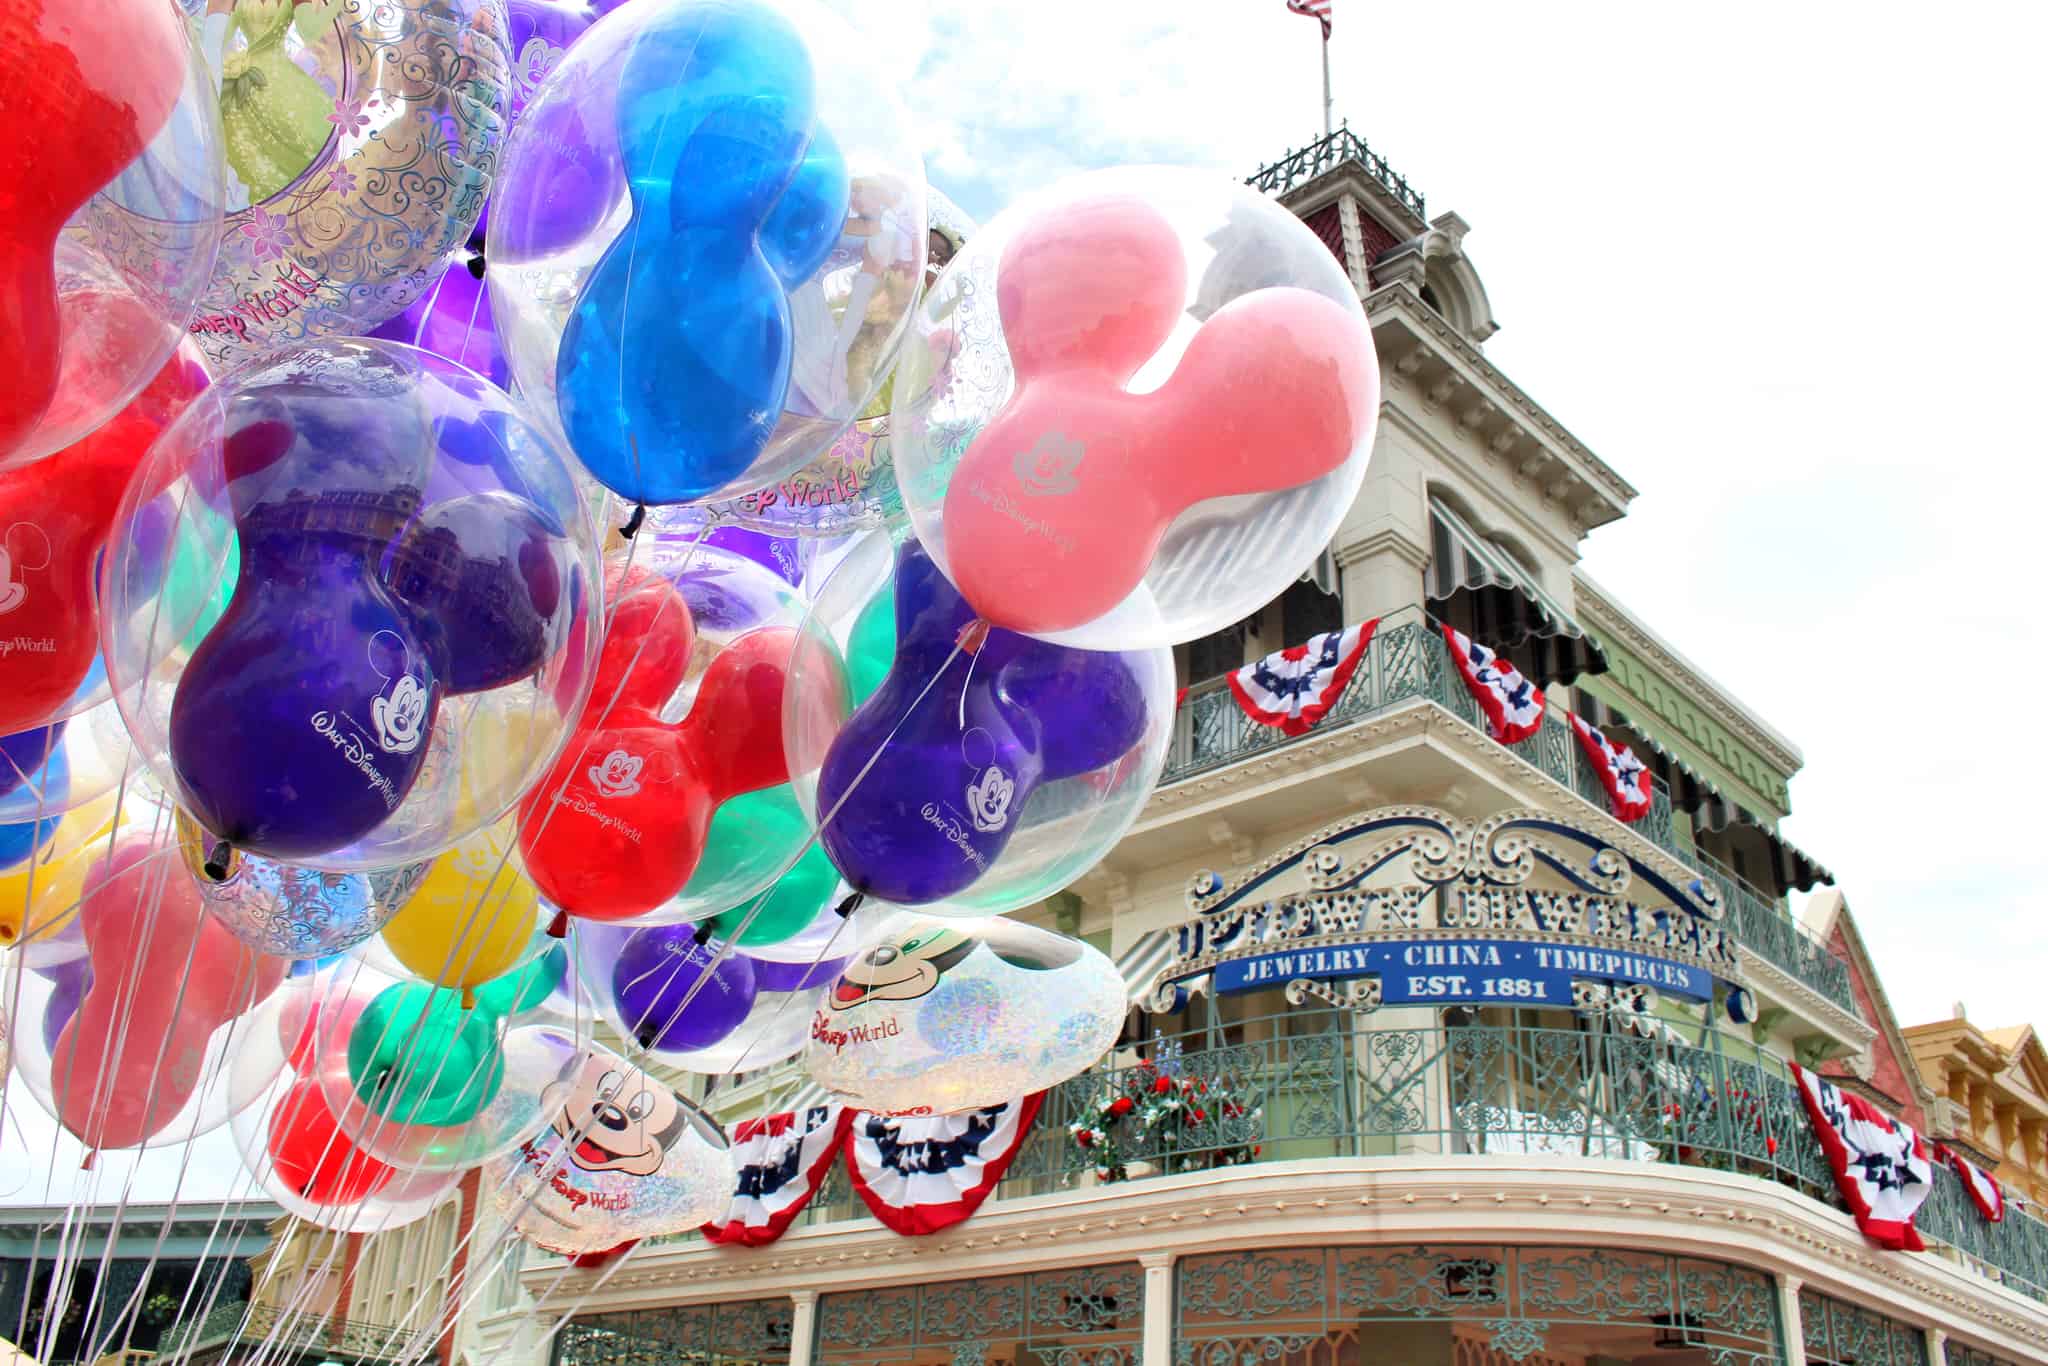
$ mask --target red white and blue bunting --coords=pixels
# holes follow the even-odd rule
[[[1653,779],[1649,770],[1628,747],[1609,740],[1604,733],[1593,728],[1575,713],[1566,712],[1582,749],[1608,795],[1611,813],[1621,823],[1631,823],[1647,815],[1652,806]]]
[[[1925,1251],[1912,1219],[1932,1188],[1933,1168],[1926,1143],[1910,1126],[1879,1111],[1874,1105],[1795,1064],[1792,1070],[1814,1130],[1828,1158],[1838,1188],[1862,1232],[1875,1245],[1892,1250]]]
[[[1042,1091],[1013,1102],[961,1114],[899,1117],[860,1112],[854,1116],[847,1142],[847,1162],[852,1184],[876,1219],[900,1235],[928,1235],[966,1220],[992,1192],[1023,1144],[1042,1104]]]
[[[724,1218],[704,1224],[701,1230],[708,1241],[758,1247],[777,1240],[821,1187],[852,1119],[852,1112],[838,1104],[808,1108],[799,1115],[787,1111],[740,1123],[733,1131],[732,1153],[737,1171],[735,1191]]]
[[[1545,702],[1544,694],[1507,661],[1446,624],[1442,628],[1447,647],[1467,688],[1488,720],[1489,734],[1502,744],[1516,744],[1536,734],[1541,727]]]
[[[2005,1192],[1994,1177],[1946,1144],[1937,1146],[1937,1156],[1952,1168],[1979,1214],[1988,1222],[2001,1222],[2004,1216],[2006,1203]]]
[[[1314,636],[1304,643],[1278,651],[1229,675],[1229,687],[1242,711],[1255,722],[1277,728],[1291,736],[1304,734],[1318,722],[1341,697],[1365,655],[1377,624],[1377,620]]]

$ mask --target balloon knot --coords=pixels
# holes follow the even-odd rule
[[[840,901],[834,909],[834,913],[842,919],[848,917],[864,903],[864,892],[854,891]]]
[[[699,925],[693,935],[693,941],[695,945],[701,946],[707,943],[712,936],[712,926],[708,920]]]
[[[476,249],[466,263],[467,269],[474,279],[484,280],[486,271],[486,260],[481,250]]]
[[[472,987],[466,986],[461,989],[461,1007],[465,1012],[475,1009],[477,1002],[476,994]]]
[[[566,936],[568,925],[568,916],[566,911],[558,910],[548,926],[547,934],[552,938],[561,939]]]
[[[232,848],[226,840],[220,840],[211,845],[202,864],[202,870],[209,879],[216,883],[224,883],[229,877],[232,860]]]
[[[967,654],[976,655],[985,643],[991,628],[989,621],[978,617],[963,626],[956,637],[956,643]]]
[[[85,1154],[81,1162],[81,1171],[93,1171],[96,1157],[96,1149],[89,1149]]]
[[[631,539],[640,528],[644,520],[647,508],[644,504],[637,504],[626,524],[619,529],[619,534],[624,538]]]

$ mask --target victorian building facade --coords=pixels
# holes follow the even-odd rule
[[[1370,317],[1386,383],[1378,443],[1359,496],[1319,568],[1255,618],[1178,651],[1186,694],[1166,775],[1141,819],[1108,861],[1032,916],[1104,947],[1126,972],[1134,1005],[1122,1044],[1094,1070],[1047,1092],[1035,1130],[994,1195],[972,1218],[930,1238],[901,1238],[870,1218],[835,1176],[780,1241],[752,1250],[676,1238],[600,1270],[535,1257],[465,1325],[459,1357],[583,1365],[698,1361],[1078,1366],[1273,1364],[1965,1366],[2048,1361],[2048,1231],[2023,1209],[1987,1224],[1941,1167],[1918,1218],[1929,1252],[1882,1252],[1858,1234],[1792,1080],[1791,1064],[1817,1070],[1896,1116],[1952,1134],[2019,1189],[2038,1190],[2044,1128],[2039,1044],[1954,1023],[1900,1032],[1841,896],[1825,890],[1795,919],[1791,899],[1834,879],[1781,833],[1801,752],[1577,565],[1587,535],[1624,515],[1636,491],[1486,358],[1494,317],[1456,213],[1427,214],[1423,196],[1346,130],[1262,169],[1252,182],[1297,213],[1344,263]],[[1326,718],[1299,738],[1254,723],[1222,684],[1225,672],[1320,631],[1376,620],[1361,663]],[[1191,1151],[1133,1131],[1110,1171],[1069,1132],[1134,1073],[1164,1070],[1229,1098],[1232,1114]],[[1510,745],[1494,738],[1446,643],[1446,626],[1495,650],[1547,695],[1535,733]],[[1648,811],[1626,823],[1570,722],[1574,714],[1650,767]],[[804,1104],[803,1077],[783,1068],[718,1095],[736,1116]]]

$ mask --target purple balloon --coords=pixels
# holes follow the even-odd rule
[[[839,975],[850,958],[827,959],[813,965],[754,958],[749,959],[759,992],[788,993],[828,985]]]
[[[381,576],[418,616],[431,652],[443,662],[446,688],[453,695],[503,687],[537,672],[550,653],[549,631],[570,573],[563,530],[549,524],[535,504],[509,493],[478,493],[434,505],[406,530],[383,563]]]
[[[495,334],[488,292],[484,284],[485,258],[473,247],[460,252],[431,287],[401,313],[377,327],[369,336],[416,346],[471,369],[501,388],[510,388],[510,369]]]
[[[534,94],[571,44],[601,17],[616,8],[625,0],[511,0],[507,7],[514,71],[509,90],[508,130],[517,122]],[[475,240],[481,241],[485,234],[489,207],[488,200],[474,230]]]
[[[623,1022],[642,1047],[658,1050],[691,1050],[715,1044],[733,1033],[751,1010],[758,992],[754,960],[734,953],[715,963],[717,944],[696,942],[697,927],[685,924],[640,930],[625,941],[612,968],[612,992]]]
[[[53,985],[43,1013],[43,1037],[47,1051],[54,1054],[61,1031],[79,1009],[83,996],[90,988],[93,976],[89,959],[81,957],[64,961],[40,971]]]
[[[51,725],[0,737],[0,797],[8,794],[57,756],[67,721],[59,721]]]
[[[820,830],[820,842],[850,887],[894,904],[917,905],[956,895],[978,880],[1000,857],[1032,793],[1039,785],[1093,771],[1117,760],[1141,740],[1148,717],[1135,668],[1119,653],[1067,648],[1001,629],[990,629],[976,656],[954,648],[977,615],[914,540],[898,551],[894,586],[898,644],[889,674],[832,741],[821,767],[817,807],[833,814]]]
[[[734,552],[768,568],[793,586],[800,586],[802,577],[799,543],[794,538],[777,537],[739,527],[721,527],[709,532],[704,538],[705,543]]]

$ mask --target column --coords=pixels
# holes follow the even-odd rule
[[[1169,1252],[1145,1253],[1140,1258],[1144,1273],[1144,1294],[1140,1366],[1171,1366],[1173,1358],[1174,1270],[1175,1254]]]
[[[809,1366],[815,1357],[819,1293],[813,1289],[799,1289],[791,1292],[793,1307],[789,1366]]]
[[[1807,1366],[1804,1343],[1803,1316],[1800,1302],[1801,1278],[1781,1273],[1776,1278],[1782,1336],[1783,1360],[1787,1366]]]
[[[1929,1326],[1925,1331],[1927,1356],[1931,1366],[1945,1366],[1947,1359],[1946,1352],[1947,1334],[1938,1327]]]

